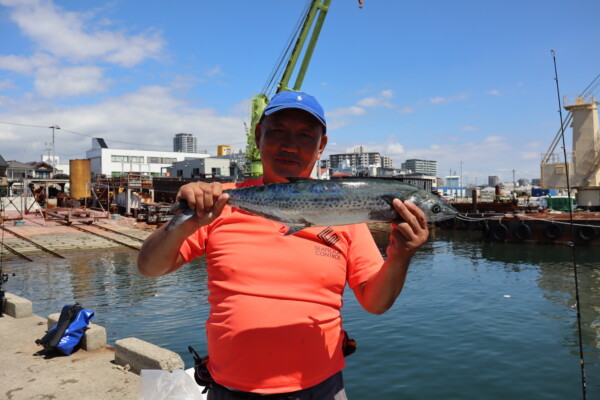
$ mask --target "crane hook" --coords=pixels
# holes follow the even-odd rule
[[[358,6],[361,10],[363,6],[363,0],[358,0],[359,5]]]

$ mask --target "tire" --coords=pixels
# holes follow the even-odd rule
[[[552,223],[553,224],[550,224],[545,227],[543,232],[545,237],[549,239],[555,239],[559,237],[561,233],[561,231],[560,227],[556,224]]]
[[[514,233],[517,239],[521,240],[521,241],[529,239],[532,235],[532,230],[530,226],[526,224],[522,224],[517,227],[517,228]]]
[[[577,234],[580,239],[584,241],[589,241],[593,239],[596,235],[596,231],[594,227],[590,226],[583,226],[578,229]]]
[[[508,235],[508,229],[504,224],[500,223],[492,228],[492,237],[497,241],[501,242],[505,240],[507,240],[506,239]]]

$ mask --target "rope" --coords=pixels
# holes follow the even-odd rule
[[[466,215],[457,214],[456,218],[461,220],[473,222],[486,221],[495,218],[499,218],[494,216],[488,217],[470,217]],[[524,215],[520,217],[525,219],[546,222],[556,224],[560,224],[571,225],[571,222],[558,221],[554,220],[551,221],[547,219],[531,217],[531,216]],[[585,227],[600,228],[598,225],[587,224],[577,223],[572,223],[573,226],[580,227]]]

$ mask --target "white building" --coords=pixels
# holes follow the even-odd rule
[[[415,173],[419,173],[431,176],[437,176],[437,161],[433,160],[413,159],[407,159],[406,162],[401,164],[402,169],[408,169]]]
[[[60,160],[58,156],[54,156],[42,155],[41,159],[43,163],[44,162],[54,166],[55,169],[57,174],[69,174],[70,172],[70,165],[68,164],[60,164]]]
[[[209,157],[198,159],[187,159],[173,163],[172,167],[168,168],[169,175],[173,177],[194,178],[201,178],[208,175],[214,177],[231,177],[230,167],[232,163],[232,157],[228,155],[225,156]]]
[[[135,172],[145,174],[152,176],[165,176],[167,168],[171,167],[173,163],[190,159],[197,159],[209,157],[209,154],[157,151],[131,150],[108,148],[104,140],[100,138],[94,138],[92,141],[92,149],[86,152],[86,158],[90,160],[92,176],[104,175],[107,177],[118,177],[129,172]]]

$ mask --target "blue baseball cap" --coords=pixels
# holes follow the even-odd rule
[[[274,95],[265,108],[263,114],[268,115],[281,110],[289,108],[294,108],[303,110],[308,112],[318,119],[323,125],[326,130],[327,125],[324,114],[324,110],[315,97],[304,92],[294,91],[283,91]]]

